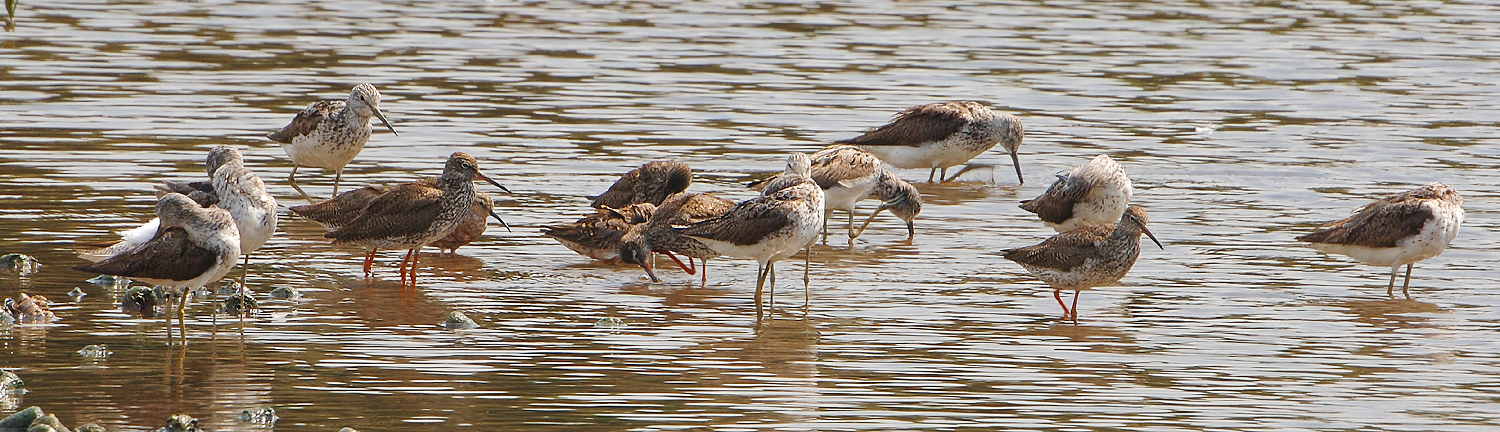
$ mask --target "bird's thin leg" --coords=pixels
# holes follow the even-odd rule
[[[245,254],[242,267],[242,276],[240,282],[242,287],[246,286],[246,282],[248,273],[249,254]]]
[[[812,244],[811,241],[804,249],[805,262],[804,271],[804,289],[805,293],[804,312],[810,305],[810,255]]]
[[[850,244],[853,245],[853,239],[859,236],[855,233],[854,222],[854,207],[847,210],[847,215],[848,227],[847,234],[850,240]],[[826,223],[826,217],[825,219],[825,225]]]
[[[1071,310],[1072,320],[1076,324],[1078,317],[1078,308],[1077,303],[1080,296],[1081,298],[1081,290],[1075,290],[1075,295],[1072,306]]]
[[[377,250],[372,248],[368,252],[363,263],[363,269],[365,274],[367,278],[371,276],[372,272],[372,268]]]
[[[947,177],[946,172],[947,168],[946,167],[944,168],[940,168],[940,174],[938,177],[939,180],[944,182],[947,180],[943,180]]]
[[[1060,289],[1054,289],[1054,297],[1064,312],[1063,320],[1069,319],[1070,312],[1067,305],[1063,301],[1060,296]]]
[[[938,170],[938,168],[934,166],[930,172],[929,177],[927,181],[929,183],[933,183],[934,179],[934,177],[936,174]]]
[[[754,297],[756,303],[757,317],[757,323],[761,320],[763,315],[762,298],[762,294],[766,278],[766,265],[761,263],[758,267],[757,276],[757,285]]]
[[[1413,264],[1408,264],[1405,276],[1405,280],[1403,286],[1403,293],[1407,299],[1411,299],[1409,292],[1409,286],[1412,269]]]
[[[774,272],[774,265],[775,261],[772,261],[767,264],[768,280],[769,278],[768,287],[769,295],[768,308],[770,309],[770,313],[774,314],[775,302],[775,297],[776,280]]]
[[[1388,297],[1394,298],[1393,292],[1394,282],[1395,279],[1400,266],[1398,265],[1392,267],[1390,275],[1390,281],[1388,285]]]
[[[338,196],[338,190],[341,179],[341,176],[343,168],[341,167],[336,170],[336,176],[333,191],[333,196]]]
[[[826,245],[828,237],[828,217],[831,213],[831,211],[826,211],[822,226],[822,240]]]
[[[701,258],[702,264],[701,263],[702,278],[702,286],[706,287],[706,279],[707,275],[706,266],[707,258]],[[690,257],[689,262],[692,258]]]
[[[417,264],[419,259],[421,246],[417,246],[419,247],[411,250],[412,256],[411,264],[408,272],[410,280],[411,287],[415,288],[417,284],[416,281]]]
[[[412,257],[412,253],[410,249],[404,257],[399,269],[400,275],[400,281],[404,288],[407,278],[407,266]]]
[[[178,313],[180,333],[181,339],[184,346],[187,344],[186,336],[185,315],[185,308],[187,293],[187,289],[184,289],[184,293],[180,298],[178,305]]]

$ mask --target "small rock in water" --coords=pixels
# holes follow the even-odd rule
[[[155,432],[199,432],[198,424],[198,420],[185,414],[174,414],[169,418],[165,427],[156,430]]]
[[[595,328],[608,329],[617,329],[624,326],[624,321],[622,318],[614,317],[604,317],[595,322]]]
[[[121,299],[121,308],[122,312],[138,312],[144,318],[154,318],[156,313],[156,307],[159,303],[163,303],[165,299],[159,298],[155,290],[143,287],[132,287],[125,293]]]
[[[259,309],[258,302],[251,294],[248,290],[244,290],[239,293],[226,298],[220,312],[230,315],[240,315],[251,314]]]
[[[350,427],[345,427],[341,429],[337,432],[359,432],[359,431]]]
[[[265,426],[272,426],[279,418],[275,413],[274,409],[270,407],[264,407],[255,409],[246,409],[241,412],[240,421],[253,423]]]
[[[88,345],[76,352],[85,358],[94,359],[103,359],[113,354],[105,345],[101,344],[95,345]]]
[[[49,413],[34,421],[26,431],[29,432],[45,432],[49,431],[62,432],[67,432],[70,430],[62,425],[55,415]]]
[[[219,287],[216,291],[216,295],[232,295],[240,292],[243,287],[238,281],[231,280],[227,283]]]
[[[288,285],[282,285],[276,287],[270,292],[270,296],[274,299],[294,299],[300,296],[300,293],[294,288]]]
[[[89,423],[80,426],[74,429],[73,428],[73,432],[108,432],[105,428],[95,423]]]
[[[0,396],[9,395],[17,395],[25,393],[25,386],[23,381],[15,373],[8,371],[0,371]]]
[[[30,296],[22,292],[17,299],[6,299],[4,306],[5,310],[19,323],[47,323],[56,317],[49,309],[51,303],[42,295]]]
[[[0,308],[0,326],[7,326],[15,323],[16,321],[15,317],[7,310]]]
[[[80,288],[76,287],[66,294],[69,296],[75,298],[75,302],[88,294]]]
[[[478,324],[461,312],[457,311],[453,311],[448,316],[444,323],[445,328],[453,330],[478,328]]]
[[[8,431],[13,430],[26,430],[31,424],[44,416],[43,410],[36,406],[32,406],[16,413],[0,421],[0,430]]]
[[[26,276],[38,272],[41,266],[40,261],[31,256],[17,253],[9,253],[11,254],[0,255],[0,267],[6,268],[22,276]]]
[[[87,282],[109,289],[115,290],[128,288],[132,282],[129,278],[110,275],[101,275],[86,281]]]

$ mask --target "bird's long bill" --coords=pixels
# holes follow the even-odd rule
[[[908,235],[909,233],[908,240],[910,240],[914,239],[915,234],[914,229],[914,221],[907,221]]]
[[[1160,249],[1164,250],[1164,247],[1162,245],[1150,230],[1143,225],[1141,230],[1156,244],[1157,244]]]
[[[377,108],[373,110],[376,117],[394,134],[399,136],[399,133],[397,133],[387,119],[380,110]]]
[[[1010,152],[1010,156],[1013,162],[1013,165],[1017,174],[1019,184],[1024,184],[1024,178],[1023,178],[1018,156],[1015,151]]]
[[[661,281],[654,273],[655,252],[648,252],[646,259],[639,264],[648,275],[653,283],[660,283]]]
[[[508,193],[512,193],[509,189],[487,176],[477,171],[474,173],[477,177],[491,184],[496,186],[502,190]]]
[[[862,235],[862,234],[875,217],[888,208],[883,202],[862,224],[858,230],[856,230],[854,237],[858,237]]]
[[[489,214],[502,224],[506,228],[508,232],[513,232],[512,230],[505,221],[499,217],[497,213],[490,209]]]

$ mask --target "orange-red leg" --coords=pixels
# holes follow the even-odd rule
[[[1077,304],[1079,297],[1081,297],[1081,290],[1075,290],[1075,296],[1073,302],[1071,313],[1072,315],[1072,319],[1076,324],[1078,317]]]
[[[420,247],[411,250],[412,256],[411,264],[409,270],[410,286],[414,288],[416,287],[416,279],[417,265],[420,254]]]
[[[690,275],[696,274],[695,267],[692,266],[691,256],[688,261],[688,264],[684,264],[679,258],[669,251],[664,251],[660,252],[667,256],[671,259],[686,273]]]
[[[707,275],[706,264],[706,258],[702,258],[702,285],[706,287],[706,279]],[[689,261],[691,262],[691,257]]]
[[[1063,301],[1060,296],[1061,290],[1059,289],[1054,289],[1054,297],[1059,304],[1062,308],[1064,312],[1063,319],[1065,320],[1069,318],[1071,312],[1068,307]],[[1075,303],[1077,298],[1075,295]]]
[[[405,286],[407,279],[407,270],[408,264],[412,257],[412,252],[410,249],[407,254],[404,256],[399,269],[400,275],[400,280],[402,285]]]
[[[377,250],[375,249],[370,249],[366,255],[365,259],[363,263],[363,268],[364,272],[367,277],[372,274],[372,268]]]

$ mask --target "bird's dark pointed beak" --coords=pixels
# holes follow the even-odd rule
[[[512,193],[509,189],[487,176],[477,171],[474,173],[477,177],[491,184],[496,186],[502,190],[508,193]]]
[[[1147,235],[1155,244],[1157,244],[1160,249],[1164,250],[1164,247],[1162,245],[1150,230],[1143,225],[1141,226],[1143,233]]]
[[[1024,184],[1024,178],[1022,177],[1022,173],[1017,153],[1014,151],[1010,151],[1010,156],[1013,162],[1013,165],[1017,174],[1019,184]]]
[[[380,110],[377,108],[373,110],[376,117],[395,135],[399,136],[399,133],[397,133],[387,119]]]
[[[512,230],[505,221],[499,217],[497,213],[490,209],[489,214],[502,224],[506,228],[508,232],[513,232]]]

